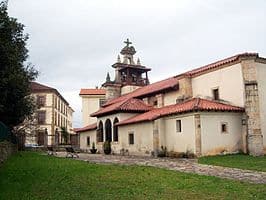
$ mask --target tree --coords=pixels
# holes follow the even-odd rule
[[[30,95],[30,82],[34,80],[37,77],[38,73],[30,63],[26,63],[28,56],[28,51],[26,47],[26,42],[28,38],[28,35],[23,33],[24,29],[24,25],[16,21],[18,20],[8,16],[7,7],[7,1],[5,1],[0,3],[0,96],[0,120],[4,123],[11,129],[16,126],[23,122],[26,118],[33,114],[34,110],[34,104],[33,100]]]
[[[67,144],[68,142],[68,136],[69,134],[66,127],[61,127],[61,134],[63,141],[60,141],[64,144]]]

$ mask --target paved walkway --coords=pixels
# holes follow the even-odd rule
[[[266,184],[266,172],[261,172],[224,167],[208,165],[198,164],[196,159],[184,159],[162,158],[143,157],[135,156],[130,156],[110,155],[94,154],[90,154],[80,153],[77,159],[86,161],[92,163],[112,164],[131,165],[151,166],[156,167],[163,168],[176,171],[190,173],[194,173],[202,175],[215,176],[217,177],[230,179],[260,184]],[[63,157],[67,154],[64,152],[59,152],[58,155],[59,157]]]

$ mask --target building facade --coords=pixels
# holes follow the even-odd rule
[[[59,92],[55,89],[36,82],[31,82],[31,93],[36,103],[37,109],[35,115],[36,124],[37,128],[30,130],[35,132],[31,134],[31,138],[26,138],[26,145],[33,145],[33,144],[41,146],[53,145],[57,145],[61,143],[68,143],[70,139],[70,134],[74,134],[72,124],[72,118],[74,110],[71,108],[69,104]],[[69,135],[65,137],[62,130],[63,128]]]
[[[96,112],[89,115],[95,118],[94,124],[88,124],[80,130],[80,139],[91,142],[80,141],[81,149],[89,149],[93,140],[101,152],[104,141],[111,141],[113,153],[119,153],[121,149],[126,149],[132,154],[149,155],[158,153],[163,146],[170,152],[190,152],[198,156],[238,152],[242,151],[254,155],[263,155],[266,150],[266,82],[264,78],[266,74],[266,59],[261,57],[256,53],[245,53],[236,55],[154,83],[149,84],[147,72],[151,69],[141,66],[139,60],[135,63],[133,55],[137,52],[126,40],[126,45],[121,52],[123,60],[118,57],[117,63],[112,65],[115,69],[115,77],[113,82],[108,75],[103,85],[106,90],[106,103]]]

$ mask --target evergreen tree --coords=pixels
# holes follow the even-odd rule
[[[30,96],[30,82],[36,78],[38,73],[31,64],[27,64],[26,61],[28,57],[28,51],[26,47],[26,42],[28,38],[28,35],[23,33],[24,29],[24,25],[16,21],[18,20],[8,16],[7,5],[7,1],[5,1],[0,3],[0,120],[7,125],[11,129],[15,126],[21,123],[25,118],[33,113],[34,104]]]

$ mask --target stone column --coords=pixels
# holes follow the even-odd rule
[[[250,60],[243,60],[241,61],[243,77],[244,81],[245,103],[245,109],[247,117],[247,145],[249,154],[256,156],[264,155],[263,154],[263,137],[261,129],[260,115],[259,98],[258,88],[257,77],[256,62],[252,59],[248,59]]]
[[[201,143],[201,123],[200,114],[196,114],[194,115],[195,131],[195,152],[196,156],[199,156],[197,157],[201,156],[202,152]]]
[[[157,157],[159,150],[159,135],[158,124],[158,120],[155,120],[153,123],[153,146],[154,156]]]
[[[157,96],[156,94],[157,104],[158,109],[159,108],[164,106],[164,97],[163,99],[164,95],[162,94],[158,94]]]

